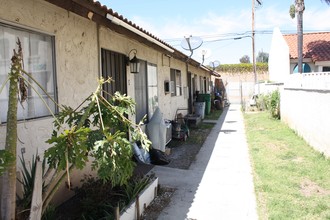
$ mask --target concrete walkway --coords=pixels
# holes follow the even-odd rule
[[[177,188],[171,200],[170,204],[161,214],[158,219],[163,220],[183,220],[187,219],[206,220],[228,220],[232,219],[239,220],[249,219],[253,220],[257,219],[256,204],[251,167],[246,140],[243,118],[239,105],[232,105],[226,108],[208,137],[189,170],[184,170],[158,166],[154,167],[153,171],[159,178],[159,184]]]

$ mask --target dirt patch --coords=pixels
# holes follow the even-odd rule
[[[201,124],[203,125],[199,128],[194,128],[190,129],[189,133],[190,133],[188,138],[187,141],[183,141],[174,139],[167,145],[170,149],[170,153],[168,156],[169,160],[170,158],[170,163],[166,166],[168,167],[182,169],[189,169],[190,165],[194,161],[196,156],[200,150],[205,140],[209,134],[214,125],[215,124]]]
[[[294,162],[297,163],[302,163],[304,160],[304,158],[302,157],[297,157],[291,160]]]
[[[318,184],[308,179],[306,179],[302,181],[300,185],[300,190],[302,194],[303,195],[307,197],[314,196],[325,196],[330,195],[330,190],[327,190],[317,185]]]
[[[157,219],[157,218],[163,209],[170,203],[171,199],[172,196],[176,189],[167,187],[160,186],[158,190],[157,196],[150,204],[145,210],[143,214],[141,219],[146,220],[153,220]]]

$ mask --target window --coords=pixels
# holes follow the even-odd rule
[[[322,69],[323,72],[330,72],[330,66],[324,66]]]
[[[157,67],[156,65],[140,60],[140,69],[139,73],[134,75],[135,92],[136,112],[136,122],[140,122],[143,117],[147,115],[146,121],[151,119],[155,110],[158,106],[158,86]]]
[[[112,51],[104,49],[101,49],[102,69],[102,77],[106,79],[110,78],[115,81],[114,82],[108,83],[103,85],[103,90],[107,92],[102,95],[107,99],[109,99],[111,94],[112,95],[117,91],[123,94],[127,94],[127,87],[126,66],[126,55],[122,54]]]
[[[172,93],[172,96],[181,96],[182,94],[181,72],[180,70],[171,69],[170,76],[170,80],[174,82],[175,90],[174,88],[174,93]]]
[[[153,64],[148,63],[147,68],[148,94],[148,119],[150,120],[153,114],[158,106],[158,87],[157,70],[157,66]]]
[[[305,63],[303,63],[302,66],[302,71],[303,73],[307,73],[311,72],[311,68],[309,64]],[[298,65],[299,64],[295,65],[293,72],[294,73],[298,73]]]
[[[56,84],[55,75],[54,52],[54,37],[32,31],[23,29],[0,23],[0,84],[2,84],[6,79],[10,70],[11,60],[13,54],[12,50],[17,48],[16,43],[18,37],[20,39],[23,51],[24,70],[32,75],[32,76],[52,98],[56,100]],[[30,86],[28,86],[28,96],[26,101],[22,105],[18,104],[18,115],[17,113],[18,120],[35,118],[49,116],[50,112],[45,105],[44,102],[48,105],[51,110],[56,113],[57,109],[55,105],[47,95],[30,79],[29,80]],[[6,122],[7,118],[8,103],[9,87],[9,83],[7,83],[6,87],[0,94],[0,116],[1,122]],[[31,88],[32,85],[36,90],[36,91]],[[39,93],[42,98],[39,97],[38,93]]]
[[[200,93],[205,93],[205,82],[204,77],[200,76]]]

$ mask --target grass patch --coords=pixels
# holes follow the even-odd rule
[[[210,113],[210,114],[204,116],[204,119],[209,120],[218,120],[218,119],[222,113],[222,110],[218,110],[212,109]]]
[[[254,171],[254,177],[255,189],[257,197],[259,219],[330,219],[330,159],[312,149],[303,139],[299,137],[288,127],[279,120],[270,119],[268,112],[260,112],[262,113],[244,114],[248,142]]]

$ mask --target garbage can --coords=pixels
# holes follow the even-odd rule
[[[206,115],[210,114],[211,110],[211,95],[209,94],[198,94],[197,101],[200,102],[205,102],[205,113]]]
[[[205,113],[205,102],[195,102],[194,104],[195,114],[200,115],[202,119],[204,119]]]

